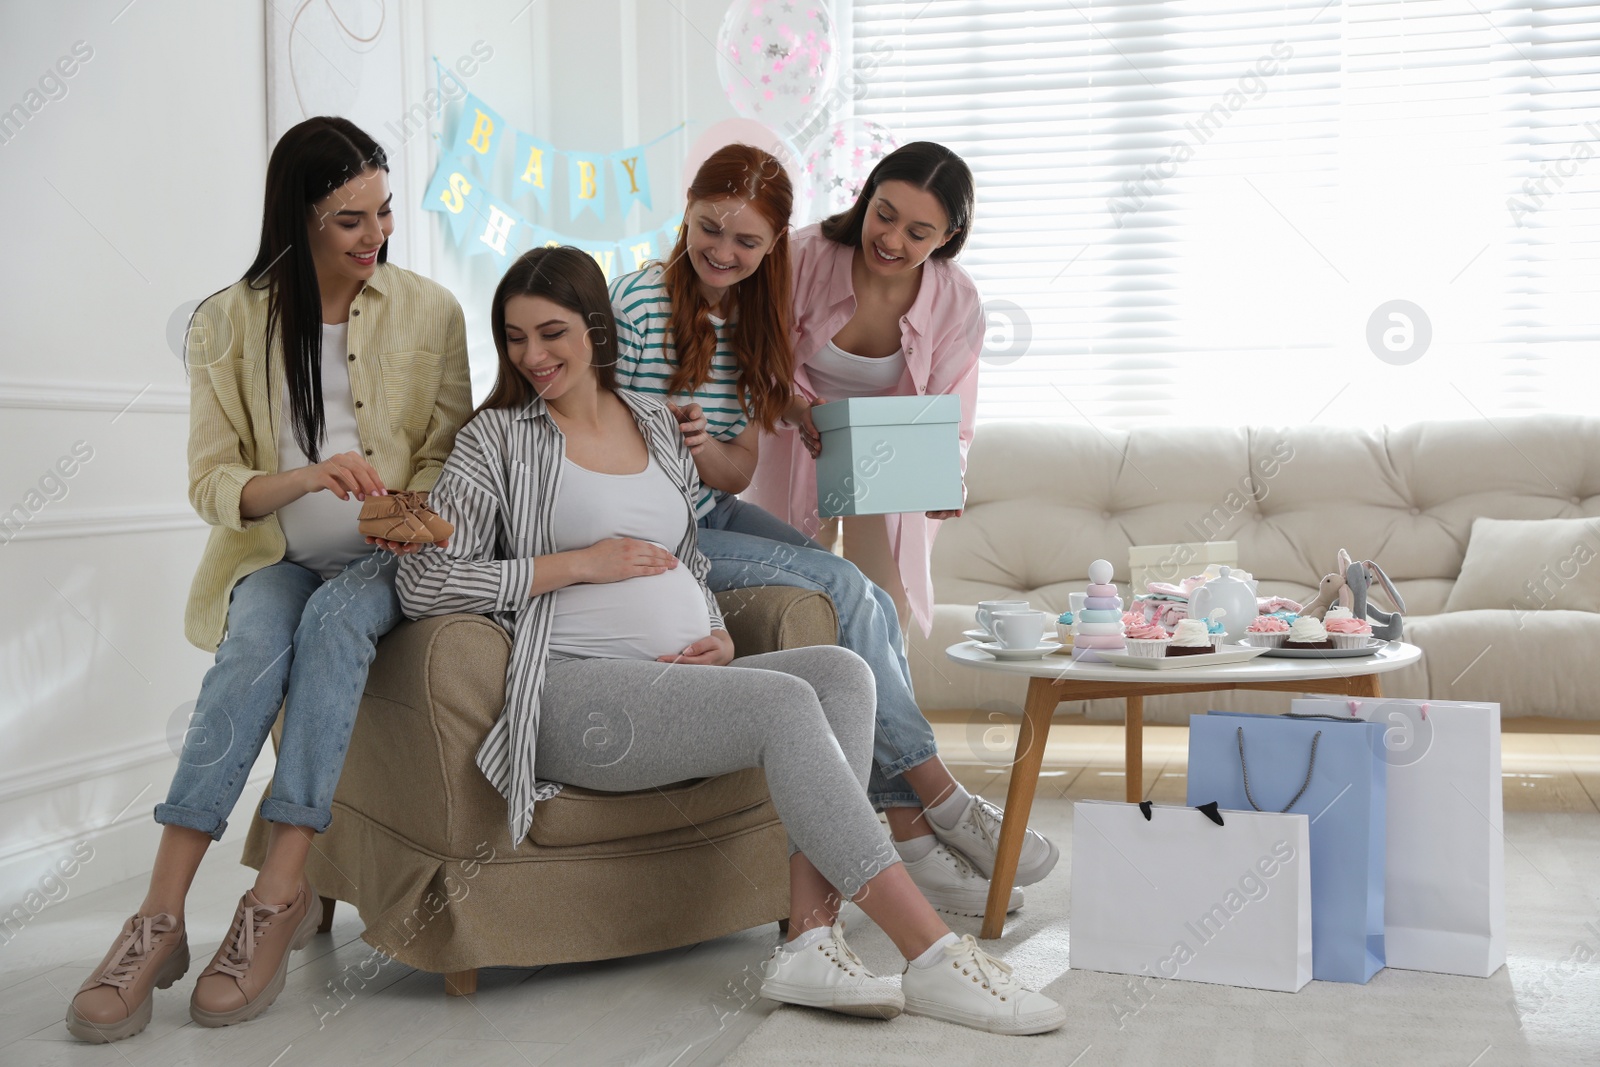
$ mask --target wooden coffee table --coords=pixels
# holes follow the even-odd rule
[[[1061,654],[1023,662],[1001,662],[976,648],[972,642],[962,642],[946,649],[947,658],[964,666],[1029,677],[1029,683],[981,936],[992,939],[1000,936],[1055,708],[1061,701],[1118,698],[1126,700],[1125,727],[1126,800],[1137,803],[1143,796],[1142,741],[1143,697],[1173,693],[1255,690],[1346,695],[1369,698],[1381,697],[1378,676],[1414,664],[1422,655],[1418,646],[1393,641],[1371,656],[1320,660],[1295,659],[1264,656],[1240,663],[1156,671],[1089,661],[1075,661]]]

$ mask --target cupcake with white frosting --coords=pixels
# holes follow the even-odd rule
[[[1187,618],[1179,621],[1165,652],[1165,656],[1175,656],[1208,654],[1215,651],[1213,639],[1204,620]]]
[[[1300,616],[1292,625],[1282,647],[1289,649],[1331,649],[1335,647],[1322,621],[1310,616]]]

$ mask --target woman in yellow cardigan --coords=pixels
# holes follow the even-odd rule
[[[463,313],[447,289],[386,262],[392,219],[384,150],[346,119],[312,118],[285,132],[269,159],[260,250],[242,279],[204,301],[194,315],[186,353],[191,387],[190,500],[212,529],[192,587],[185,624],[189,641],[217,654],[205,676],[167,800],[154,810],[163,831],[146,897],[70,1003],[67,1028],[86,1042],[112,1041],[140,1032],[150,1020],[152,988],[167,988],[189,969],[183,902],[207,846],[220,835],[281,706],[286,710],[272,788],[259,813],[272,824],[267,856],[253,886],[241,898],[227,936],[193,988],[191,1015],[201,1025],[222,1026],[256,1017],[282,989],[290,951],[308,942],[321,919],[320,901],[303,874],[313,834],[324,830],[376,641],[402,618],[394,586],[397,555],[421,547],[362,536],[357,515],[369,497],[402,517],[432,518],[411,494],[431,489],[471,408]]]

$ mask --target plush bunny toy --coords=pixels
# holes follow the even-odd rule
[[[1317,595],[1305,604],[1298,614],[1319,619],[1324,618],[1326,611],[1337,604],[1350,609],[1355,615],[1353,590],[1347,583],[1347,574],[1352,561],[1346,550],[1340,548],[1338,556],[1338,569],[1334,572],[1324,575],[1320,581]]]
[[[1299,614],[1322,619],[1329,608],[1337,604],[1347,607],[1356,619],[1370,618],[1373,624],[1372,635],[1381,640],[1401,640],[1402,621],[1405,605],[1398,591],[1383,570],[1373,560],[1354,561],[1346,550],[1339,549],[1336,571],[1321,578],[1318,595],[1305,605]],[[1369,599],[1369,590],[1374,582],[1378,582],[1396,610],[1392,612],[1384,611]]]
[[[1345,568],[1346,584],[1353,594],[1352,614],[1358,619],[1370,616],[1373,636],[1381,640],[1397,641],[1402,639],[1402,616],[1405,610],[1403,599],[1384,571],[1372,560],[1352,562]],[[1368,589],[1374,580],[1378,581],[1396,610],[1392,612],[1383,611],[1368,600]],[[1341,550],[1341,561],[1345,558]]]

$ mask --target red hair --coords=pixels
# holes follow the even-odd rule
[[[787,233],[793,199],[792,185],[779,160],[759,148],[735,143],[718,149],[698,170],[687,191],[687,203],[736,197],[754,206],[778,236],[754,273],[731,287],[730,342],[735,357],[741,408],[752,422],[771,433],[793,395],[794,359],[791,336],[792,310],[789,245]],[[666,265],[664,280],[671,303],[669,327],[678,362],[666,388],[671,395],[692,393],[710,378],[716,341],[709,308],[699,292],[698,279],[687,253],[687,219]]]

